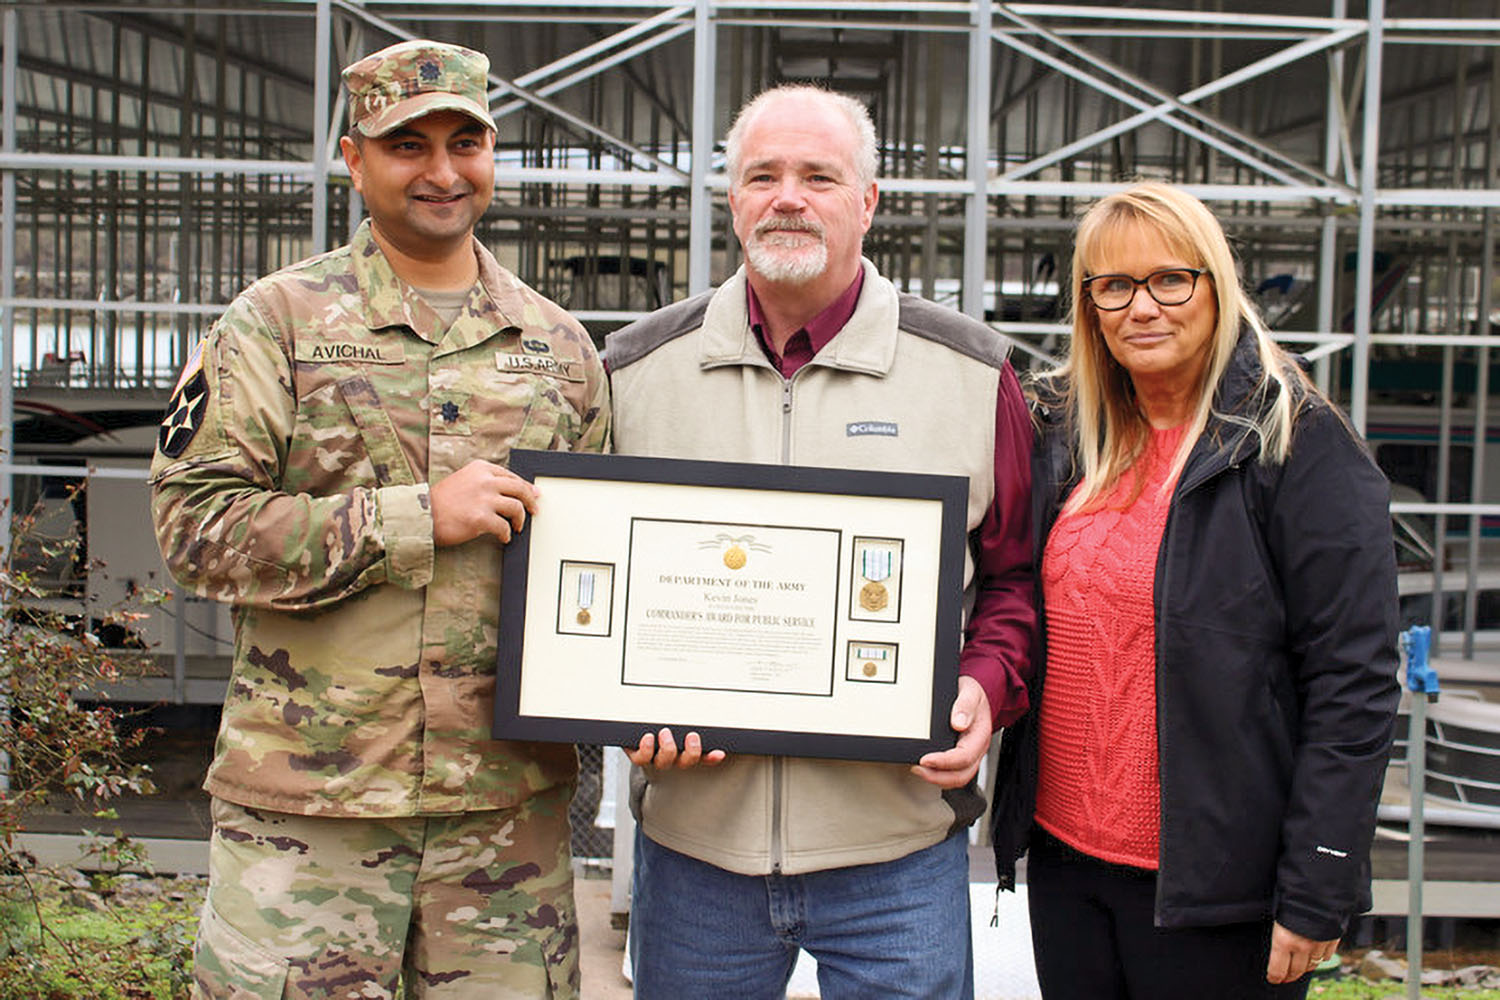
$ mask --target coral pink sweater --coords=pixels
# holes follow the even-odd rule
[[[1134,470],[1145,476],[1144,488],[1135,497],[1136,476],[1129,473],[1090,510],[1060,514],[1047,540],[1041,565],[1048,641],[1047,667],[1040,710],[1040,763],[1036,821],[1050,833],[1084,853],[1115,863],[1156,870],[1160,821],[1155,699],[1154,585],[1156,562],[1174,483],[1168,477],[1185,426],[1156,431]]]

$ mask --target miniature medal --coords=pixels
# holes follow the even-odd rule
[[[594,593],[595,575],[592,571],[580,572],[578,579],[577,598],[578,610],[576,616],[577,623],[582,626],[588,626],[591,621],[591,615],[589,609],[591,607]]]
[[[724,552],[723,561],[726,567],[732,570],[737,570],[741,568],[746,564],[747,556],[744,550],[739,545],[732,545]]]

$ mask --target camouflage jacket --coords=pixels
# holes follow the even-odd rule
[[[350,244],[259,280],[233,302],[182,374],[165,422],[151,471],[153,520],[161,550],[174,577],[197,593],[234,604],[236,632],[233,669],[207,790],[242,805],[310,815],[403,816],[503,807],[575,775],[577,754],[567,745],[495,742],[489,738],[494,692],[502,545],[489,535],[455,547],[434,548],[427,487],[477,458],[504,464],[512,448],[604,451],[610,431],[606,378],[587,333],[561,309],[523,284],[475,241],[481,280],[446,333],[433,309],[391,270],[365,222]]]

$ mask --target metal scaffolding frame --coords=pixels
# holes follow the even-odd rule
[[[0,500],[12,497],[8,473],[67,454],[12,441],[18,399],[129,399],[159,406],[191,346],[236,291],[260,275],[342,240],[361,215],[337,149],[345,110],[337,70],[380,44],[421,35],[465,42],[492,55],[491,104],[498,121],[497,196],[479,235],[521,276],[572,309],[597,333],[723,279],[739,262],[727,227],[720,144],[732,110],[761,87],[788,79],[816,79],[866,98],[878,123],[882,202],[866,251],[900,286],[986,319],[1027,357],[1051,358],[1063,343],[1068,239],[1078,206],[1137,175],[1177,181],[1214,205],[1237,241],[1251,285],[1272,287],[1278,335],[1302,349],[1363,431],[1372,406],[1418,400],[1439,432],[1433,486],[1396,513],[1436,520],[1434,539],[1461,532],[1463,553],[1432,545],[1436,592],[1446,563],[1480,565],[1481,517],[1500,517],[1500,487],[1486,488],[1485,447],[1471,447],[1463,503],[1448,490],[1463,433],[1487,442],[1496,209],[1500,209],[1500,21],[1483,0],[1293,0],[1274,5],[1227,0],[1230,11],[960,0],[707,0],[526,3],[521,0],[244,0],[206,5],[167,0],[13,0],[3,5],[3,129],[0,133],[0,450]],[[1403,387],[1400,371],[1441,379],[1440,386]],[[128,472],[95,454],[74,460]]]

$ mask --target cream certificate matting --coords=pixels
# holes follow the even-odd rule
[[[496,730],[502,737],[634,744],[642,733],[670,725],[679,735],[694,728],[725,749],[885,759],[914,759],[921,746],[952,745],[945,721],[956,683],[963,534],[960,478],[517,451],[511,460],[540,490],[538,511],[505,553]],[[898,548],[902,613],[872,615],[858,593],[876,575],[892,587],[893,561],[878,554]],[[942,497],[899,495],[941,487]],[[601,625],[601,609],[611,609],[612,625]]]

